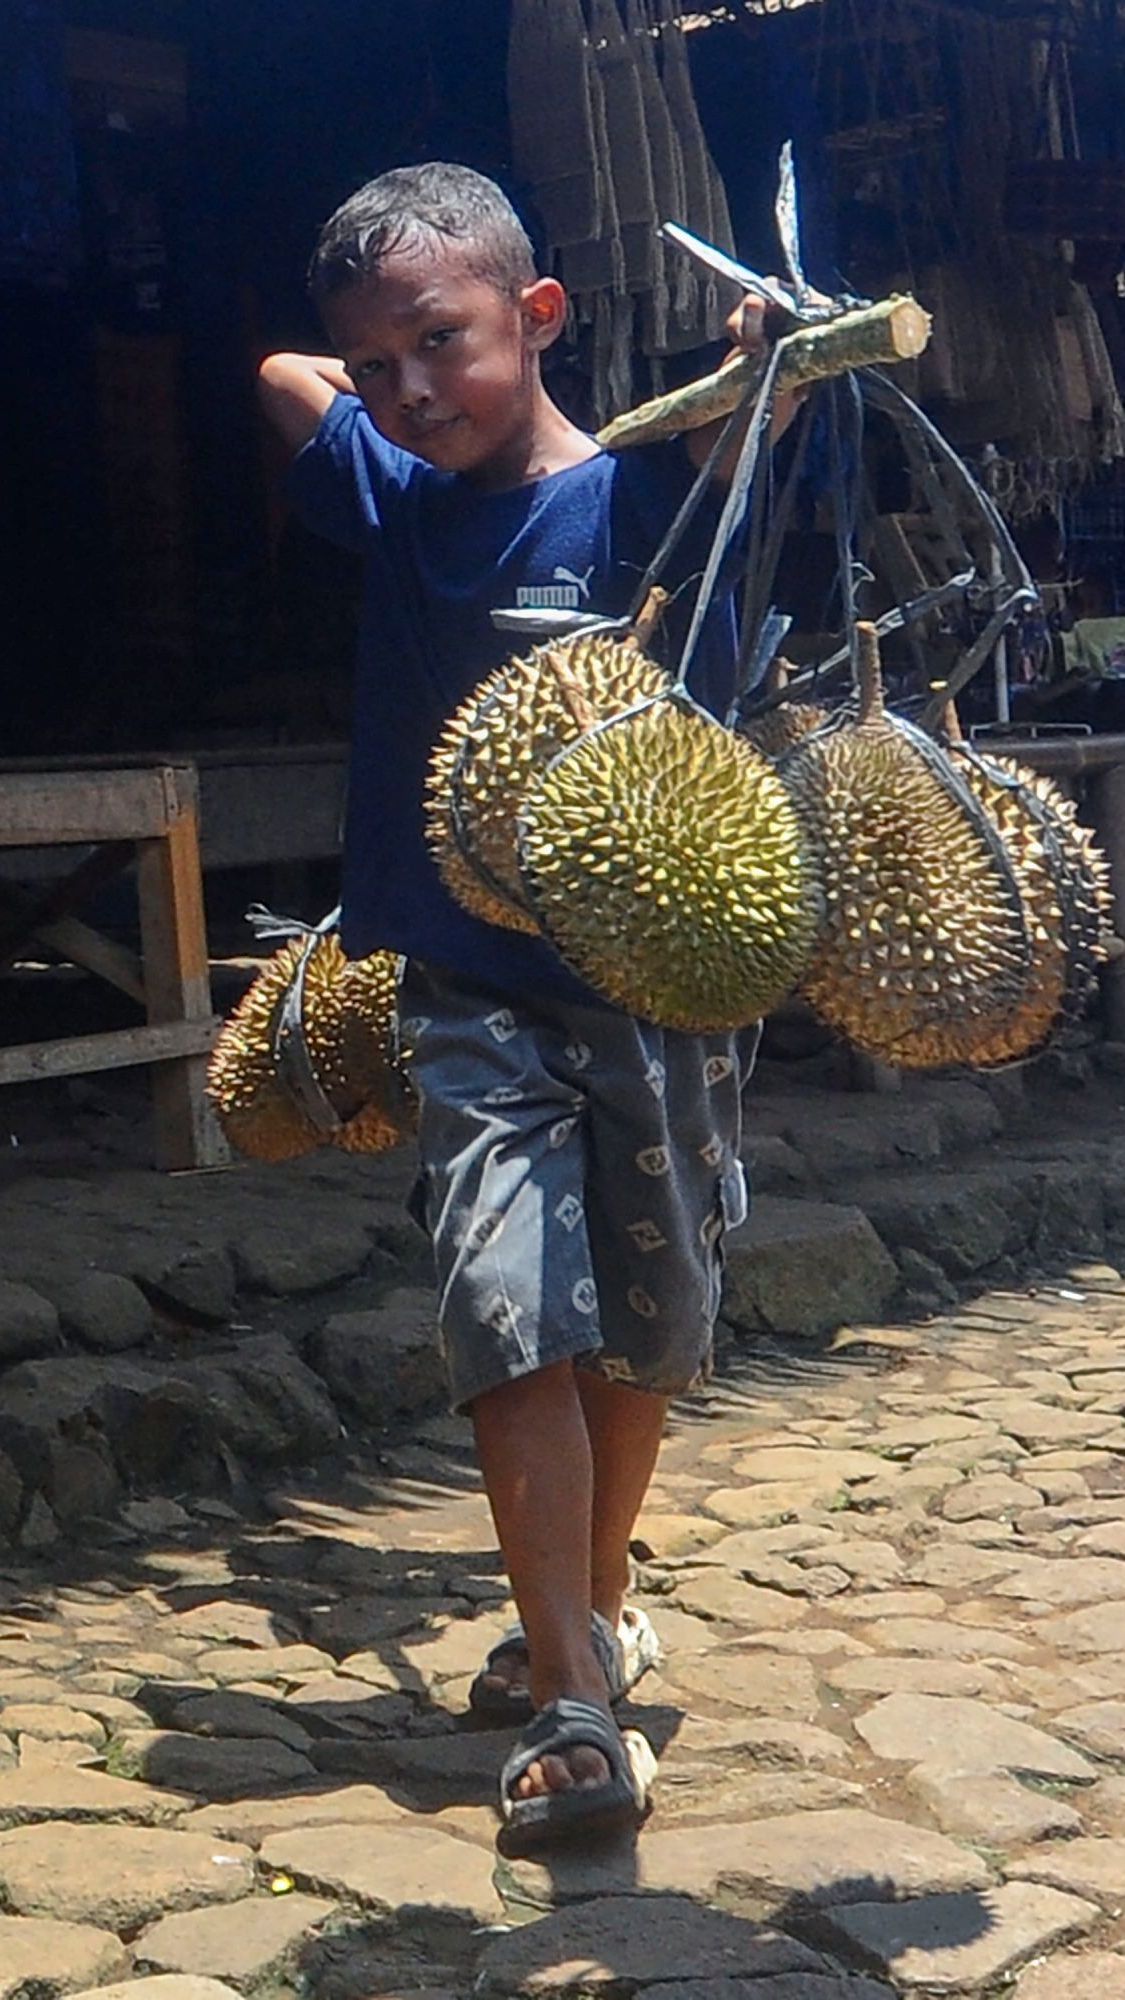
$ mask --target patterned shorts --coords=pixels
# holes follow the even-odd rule
[[[440,1334],[453,1408],[463,1408],[482,1392],[566,1358],[651,1393],[676,1394],[707,1376],[721,1285],[723,1234],[747,1215],[746,1185],[740,1161],[741,1093],[753,1063],[759,1033],[696,1036],[665,1030],[614,1011],[578,1007],[540,995],[527,1005],[410,962],[403,971],[399,1019],[420,1101],[421,1171],[412,1206],[433,1240],[438,1281]]]

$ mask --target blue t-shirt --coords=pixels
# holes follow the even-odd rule
[[[608,615],[622,615],[694,475],[681,442],[603,455],[511,490],[488,494],[386,442],[355,397],[339,395],[293,465],[291,494],[297,512],[309,529],[363,556],[364,576],[344,850],[342,942],[352,958],[386,947],[515,995],[545,990],[590,1004],[593,998],[545,942],[474,920],[446,892],[424,838],[423,792],[430,755],[445,722],[483,678],[531,643],[492,627],[491,609],[549,598]],[[733,605],[729,586],[713,602],[689,680],[696,699],[721,714],[731,699],[735,654]],[[721,494],[708,494],[664,584],[674,586],[702,570]],[[664,640],[673,647],[691,605],[690,589]]]

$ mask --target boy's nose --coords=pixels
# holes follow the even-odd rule
[[[431,399],[429,386],[425,370],[416,365],[404,364],[400,371],[398,386],[398,399],[401,407],[407,410],[417,409]]]

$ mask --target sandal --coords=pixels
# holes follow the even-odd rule
[[[648,1615],[638,1607],[625,1607],[616,1635],[605,1618],[595,1611],[591,1615],[591,1638],[605,1676],[610,1704],[621,1701],[660,1658],[660,1644]],[[487,1678],[501,1660],[512,1656],[527,1660],[527,1639],[522,1623],[516,1621],[489,1652],[469,1691],[469,1708],[478,1719],[503,1726],[530,1721],[536,1713],[528,1688],[513,1685],[501,1688],[490,1685]]]
[[[500,1808],[503,1822],[497,1842],[505,1857],[524,1857],[548,1846],[579,1838],[584,1840],[624,1830],[636,1831],[650,1810],[650,1794],[656,1771],[656,1758],[646,1738],[637,1730],[620,1731],[604,1709],[584,1700],[561,1697],[536,1714],[505,1761],[500,1778]],[[514,1788],[527,1770],[544,1756],[562,1754],[579,1746],[602,1752],[611,1775],[604,1784],[541,1794],[530,1798],[514,1797]]]

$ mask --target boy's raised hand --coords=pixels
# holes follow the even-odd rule
[[[263,412],[288,447],[295,453],[311,440],[337,394],[354,394],[354,386],[342,362],[336,358],[295,353],[278,353],[267,357],[261,364],[258,373],[258,393]]]

